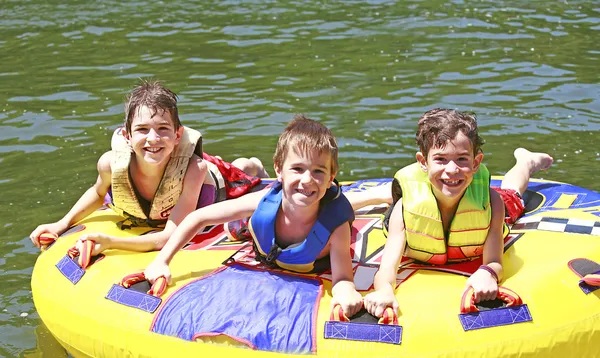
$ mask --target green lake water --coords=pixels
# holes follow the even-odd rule
[[[552,168],[536,177],[567,182],[599,191],[600,146],[598,142],[600,123],[600,45],[600,3],[588,1],[251,1],[126,1],[2,1],[0,8],[0,357],[51,357],[64,355],[42,325],[31,299],[30,277],[38,252],[27,237],[37,224],[58,220],[95,180],[97,158],[109,148],[110,134],[123,120],[123,97],[141,76],[159,79],[179,95],[182,122],[203,132],[206,152],[231,160],[239,156],[257,156],[270,168],[277,136],[296,112],[326,123],[337,137],[341,148],[339,178],[343,180],[387,177],[414,160],[416,122],[423,111],[440,106],[476,112],[485,144],[485,162],[493,174],[503,174],[514,162],[512,151],[519,146],[550,153],[556,160]]]

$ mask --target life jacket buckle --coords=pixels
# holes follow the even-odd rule
[[[129,218],[127,218],[123,220],[116,223],[117,227],[121,230],[126,230],[131,229],[134,224]]]
[[[126,230],[137,227],[164,228],[164,223],[160,220],[142,219],[126,214],[127,216],[125,219],[116,223],[117,227],[122,230]]]
[[[265,258],[265,261],[269,264],[273,264],[274,260],[275,261],[282,251],[282,249],[278,246],[275,243],[271,248],[269,252]]]

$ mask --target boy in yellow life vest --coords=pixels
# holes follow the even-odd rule
[[[298,115],[288,125],[281,135],[273,158],[277,181],[262,191],[248,194],[236,199],[214,204],[195,211],[186,217],[154,260],[145,270],[145,277],[151,282],[162,276],[170,280],[169,264],[176,253],[204,227],[250,217],[248,225],[252,238],[257,259],[265,264],[297,272],[311,272],[324,260],[331,266],[332,280],[332,305],[339,304],[346,315],[351,317],[362,308],[362,296],[357,292],[353,280],[353,271],[350,253],[351,222],[354,218],[354,212],[351,204],[334,181],[338,168],[338,149],[336,141],[330,130],[319,122]],[[367,205],[369,200],[364,200],[363,205]]]
[[[97,163],[98,176],[95,184],[85,192],[67,214],[57,222],[40,225],[29,236],[35,246],[41,247],[40,236],[58,236],[75,223],[106,204],[125,218],[121,228],[129,226],[147,226],[163,228],[161,231],[137,237],[119,238],[98,233],[81,236],[78,246],[84,240],[92,240],[95,244],[91,255],[95,255],[107,249],[118,249],[134,251],[148,251],[161,249],[170,235],[185,216],[197,208],[231,197],[242,195],[259,182],[258,176],[267,177],[261,162],[255,158],[247,159],[241,158],[230,164],[202,152],[201,133],[181,125],[177,107],[177,95],[158,82],[141,81],[126,97],[124,126],[114,132],[111,143],[111,150],[102,155]],[[227,185],[229,180],[244,184],[230,189]]]
[[[364,303],[366,310],[379,318],[387,306],[398,310],[398,302],[395,296],[396,273],[403,255],[430,264],[443,264],[468,260],[483,256],[483,265],[467,279],[467,287],[473,287],[476,302],[494,299],[497,295],[498,283],[503,277],[502,258],[505,220],[510,225],[525,211],[522,196],[526,189],[531,175],[552,165],[553,158],[544,153],[533,153],[521,148],[515,150],[516,164],[505,175],[500,188],[490,188],[490,174],[482,162],[484,156],[481,148],[483,141],[479,135],[475,117],[458,111],[445,109],[435,109],[427,112],[419,119],[416,140],[420,150],[416,155],[417,162],[398,171],[392,184],[393,205],[390,211],[387,239],[379,269],[374,280],[375,291],[365,296]]]

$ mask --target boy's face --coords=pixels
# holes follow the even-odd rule
[[[152,117],[152,110],[146,106],[141,106],[134,116],[131,125],[131,135],[123,128],[123,134],[135,153],[137,159],[152,165],[157,165],[168,161],[173,150],[180,140],[183,133],[183,126],[176,131],[171,115],[168,111],[158,110]]]
[[[297,154],[291,147],[287,149],[287,153],[282,168],[274,167],[278,180],[282,182],[283,186],[283,198],[294,206],[307,207],[313,205],[318,205],[333,181],[335,174],[331,172],[331,154],[326,152],[322,153],[314,152]]]
[[[422,169],[427,173],[435,196],[439,200],[460,199],[472,181],[474,175],[478,169],[483,157],[481,152],[476,155],[473,154],[473,148],[471,143],[468,138],[463,133],[459,131],[456,137],[448,142],[444,148],[431,148],[426,159],[421,152],[417,152],[417,159],[420,164]]]

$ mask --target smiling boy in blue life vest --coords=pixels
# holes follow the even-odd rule
[[[334,181],[338,168],[338,149],[336,141],[330,130],[319,122],[297,115],[280,136],[273,159],[277,180],[271,187],[259,192],[251,193],[237,199],[218,203],[195,211],[186,217],[154,260],[145,270],[145,276],[151,282],[162,276],[170,281],[170,271],[168,266],[174,255],[204,227],[249,217],[249,230],[252,236],[257,259],[266,264],[297,272],[312,272],[318,260],[326,260],[330,262],[332,277],[332,306],[339,303],[346,316],[352,316],[362,308],[362,297],[356,290],[353,280],[353,270],[350,251],[351,223],[354,219],[354,212],[351,204]]]
[[[102,155],[97,163],[98,176],[95,184],[85,192],[68,213],[59,221],[38,226],[29,236],[36,247],[44,246],[39,237],[45,234],[58,236],[74,224],[102,206],[106,202],[116,212],[126,218],[121,224],[122,229],[133,226],[165,227],[162,231],[136,237],[119,238],[97,233],[82,236],[77,244],[80,249],[83,240],[92,240],[95,244],[91,255],[96,255],[107,249],[118,249],[134,251],[144,251],[159,250],[184,217],[195,209],[227,198],[242,195],[261,181],[257,176],[267,177],[259,160],[241,158],[230,164],[202,152],[202,138],[199,132],[183,126],[178,116],[177,95],[158,82],[142,81],[126,97],[124,126],[114,132],[111,143],[111,150]],[[233,181],[237,184],[234,188],[227,185]]]
[[[505,223],[512,224],[525,211],[522,196],[526,189],[531,175],[552,165],[553,158],[544,153],[533,153],[521,148],[515,150],[516,165],[505,174],[500,188],[490,188],[490,173],[483,164],[482,140],[478,133],[477,123],[474,116],[449,109],[435,109],[427,112],[419,119],[416,140],[420,150],[416,155],[417,162],[400,170],[395,174],[392,189],[394,203],[390,211],[388,233],[380,266],[374,280],[375,291],[365,296],[364,303],[366,310],[374,316],[380,317],[387,306],[398,310],[398,302],[395,296],[396,274],[403,255],[428,264],[443,264],[470,260],[483,255],[483,265],[467,279],[467,287],[473,287],[476,302],[494,299],[497,295],[498,283],[503,277],[502,259],[504,235],[509,231],[504,229]]]

